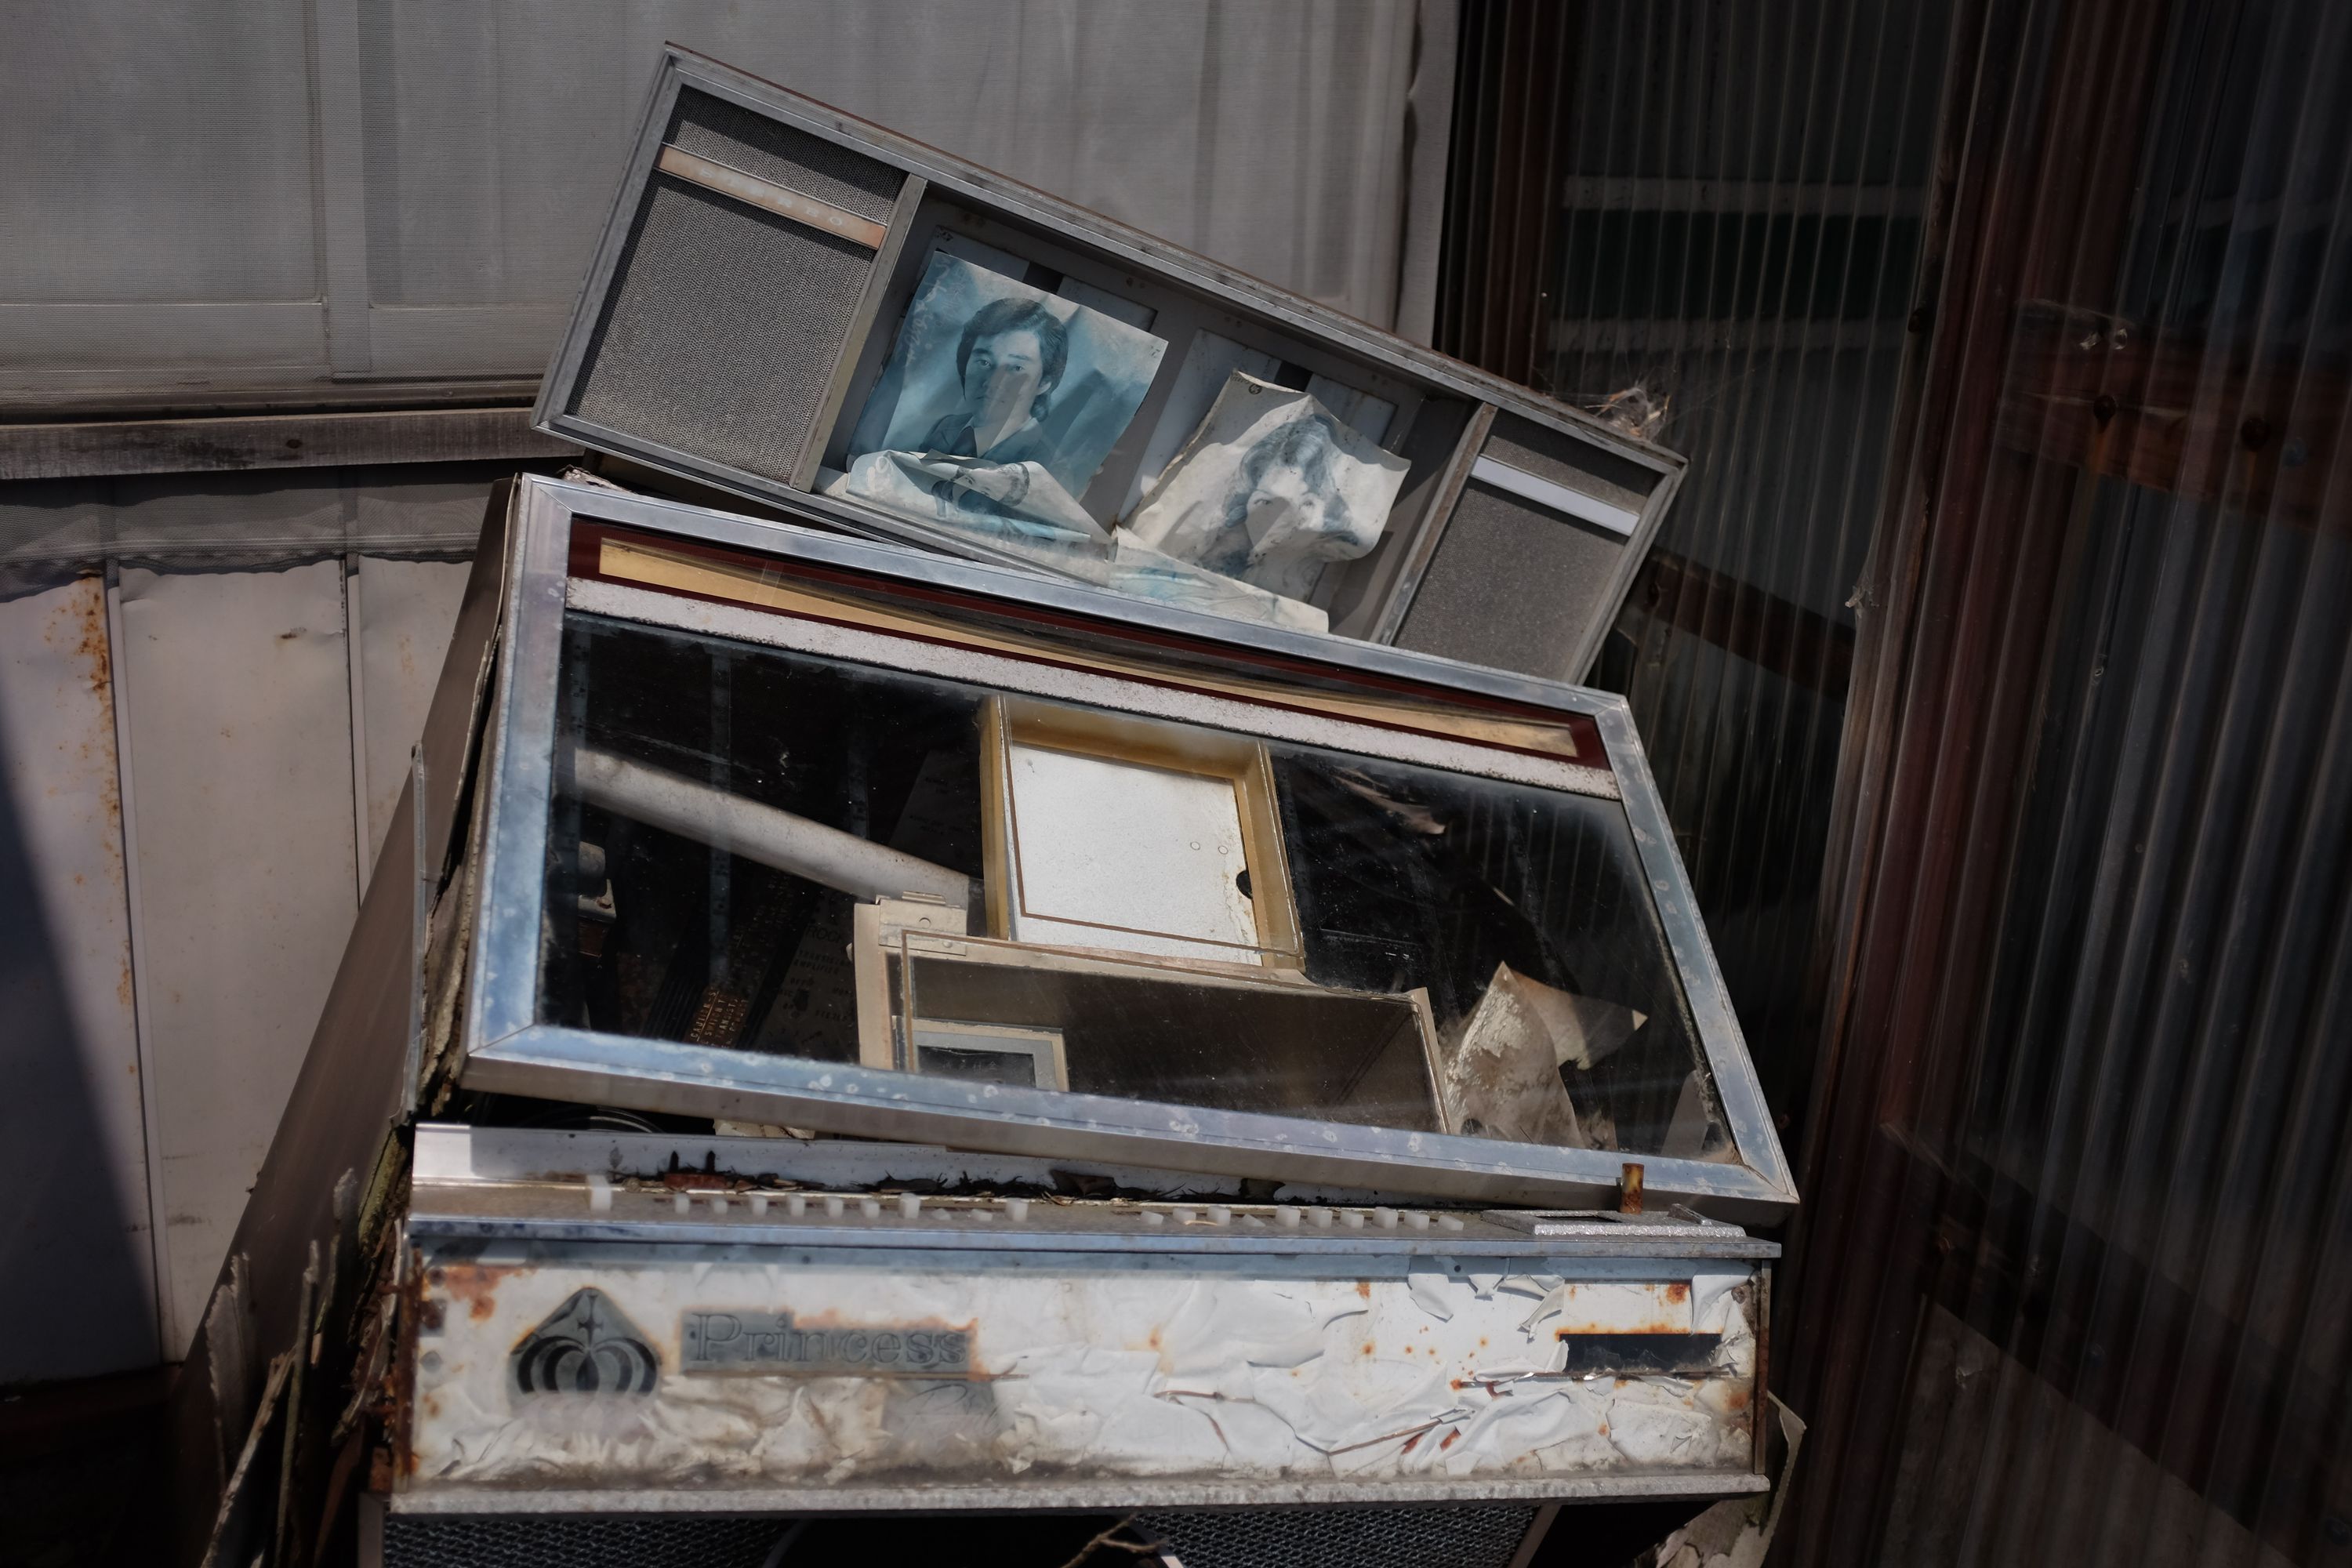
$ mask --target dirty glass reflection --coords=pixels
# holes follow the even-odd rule
[[[1732,1155],[1621,806],[1613,801],[1034,700],[845,662],[576,616],[568,623],[541,991],[541,1017],[606,1032],[1013,1086],[1574,1147],[1724,1160]]]

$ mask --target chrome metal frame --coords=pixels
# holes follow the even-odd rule
[[[491,717],[486,821],[478,847],[484,911],[476,936],[466,1033],[467,1084],[483,1089],[659,1110],[809,1126],[863,1136],[1327,1183],[1459,1199],[1613,1207],[1627,1155],[998,1086],[586,1031],[538,1021],[537,1006],[557,699],[572,521],[581,518],[775,554],[899,583],[1054,610],[1108,626],[1145,625],[1192,641],[1482,695],[1591,719],[1598,728],[1738,1161],[1736,1165],[1637,1155],[1647,1191],[1727,1218],[1770,1221],[1794,1205],[1797,1195],[1622,698],[1331,636],[1268,628],[1043,580],[1031,573],[963,563],[594,487],[532,478],[518,484],[509,534],[507,637]]]
[[[1631,530],[1601,522],[1624,543],[1604,602],[1612,608],[1586,628],[1566,668],[1588,673],[1683,479],[1685,459],[1664,448],[1623,435],[1592,416],[1108,218],[672,44],[663,50],[627,168],[531,416],[534,429],[663,471],[802,513],[832,531],[1036,572],[1040,569],[985,542],[750,472],[581,417],[569,409],[646,189],[656,172],[665,133],[681,89],[691,89],[907,172],[909,190],[892,216],[880,262],[887,272],[923,197],[947,196],[1281,330],[1360,357],[1391,374],[1572,436],[1606,456],[1657,476]],[[1450,516],[1430,516],[1412,563],[1381,592],[1387,606],[1369,623],[1368,637],[1392,640]],[[881,300],[880,279],[862,300],[831,390],[842,394]],[[1618,510],[1580,496],[1580,507],[1547,503],[1585,521]],[[810,442],[820,448],[841,411],[830,397]],[[1465,435],[1465,442],[1484,444],[1484,419]],[[1459,499],[1458,482],[1438,503],[1450,508]]]

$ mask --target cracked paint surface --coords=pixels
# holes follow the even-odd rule
[[[796,1252],[789,1263],[709,1258],[687,1266],[634,1261],[428,1266],[425,1295],[446,1307],[417,1340],[410,1487],[749,1487],[783,1484],[1073,1478],[1438,1479],[1747,1468],[1756,1361],[1748,1273],[1584,1264],[1530,1273],[1524,1259],[1357,1260],[1379,1273],[1341,1278],[1287,1259],[1137,1268],[1033,1258],[1018,1267],[930,1255],[892,1261]],[[689,1369],[683,1362],[687,1321],[710,1312],[772,1315],[875,1335],[955,1329],[970,1336],[963,1374]],[[651,1394],[519,1392],[507,1375],[510,1354],[579,1290],[600,1290],[654,1352],[660,1375]],[[1560,1377],[1561,1333],[1719,1334],[1706,1374]]]

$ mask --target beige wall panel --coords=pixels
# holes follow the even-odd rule
[[[340,562],[329,561],[281,572],[163,575],[135,568],[121,574],[118,695],[127,716],[129,797],[135,858],[138,982],[159,1116],[151,1134],[163,1216],[164,1346],[171,1358],[185,1350],[317,1020],[356,910],[351,691]]]
[[[8,1097],[0,1168],[11,1215],[0,1239],[0,1384],[84,1376],[143,1366],[157,1358],[153,1255],[125,887],[105,596],[100,580],[91,577],[0,604],[0,1064]]]
[[[362,738],[366,793],[367,866],[373,867],[409,772],[410,755],[419,738],[471,567],[469,563],[362,558],[352,574],[351,598],[358,628]]]

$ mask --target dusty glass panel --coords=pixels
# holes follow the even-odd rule
[[[557,735],[541,1016],[594,1030],[1011,1086],[1650,1155],[1733,1159],[1622,807],[1613,800],[1025,697],[881,668],[576,615],[567,624]]]

